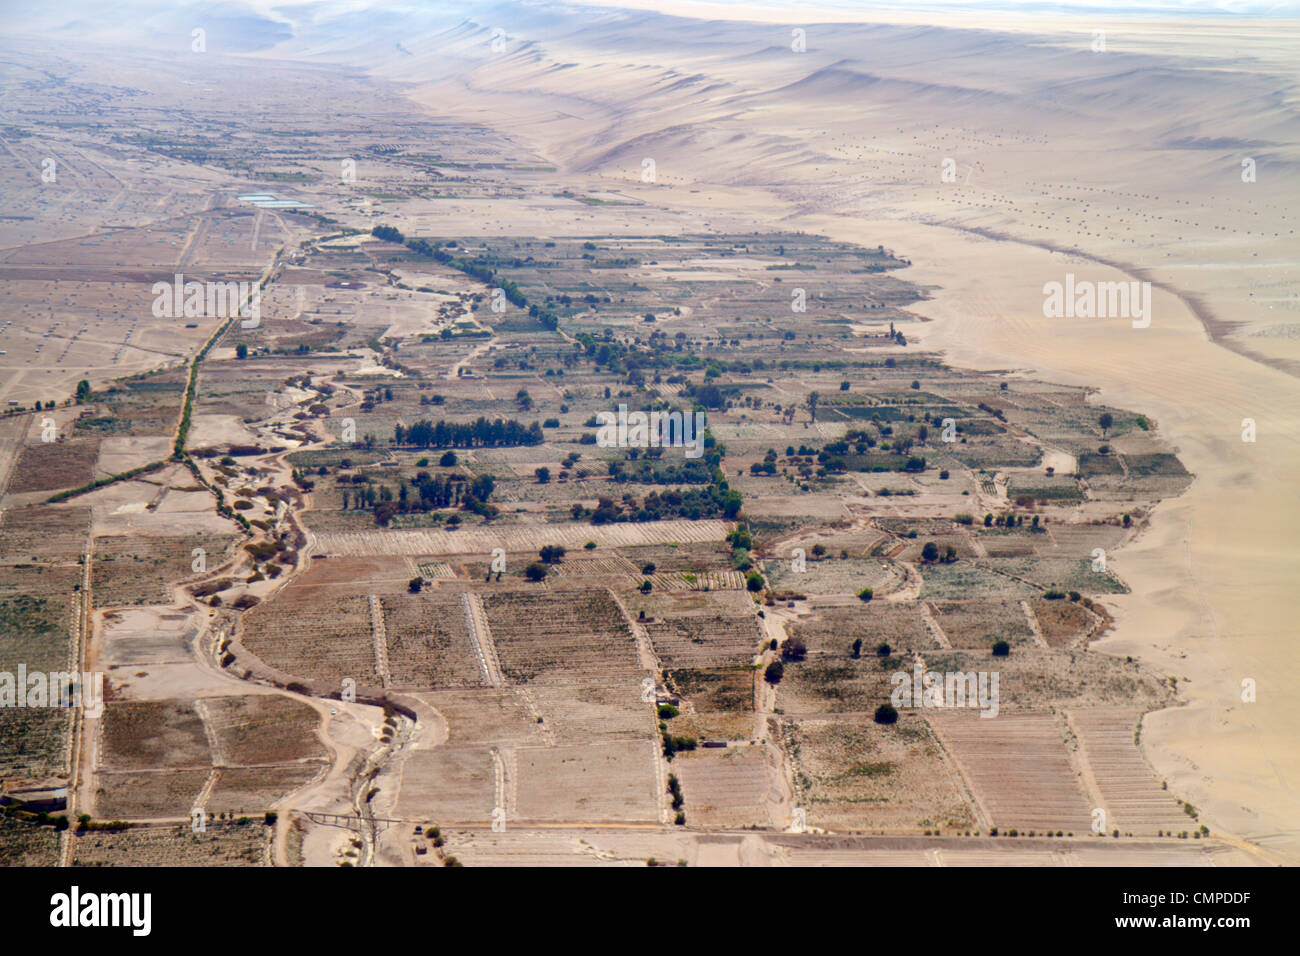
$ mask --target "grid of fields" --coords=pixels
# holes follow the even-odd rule
[[[101,818],[133,820],[188,817],[201,794],[207,794],[202,807],[209,813],[259,814],[287,794],[322,776],[328,767],[326,749],[317,736],[318,714],[311,706],[274,694],[181,700],[110,702],[104,710],[97,756],[94,814]]]

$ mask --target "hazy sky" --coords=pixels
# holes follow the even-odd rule
[[[1047,14],[1083,17],[1092,15],[1141,17],[1148,18],[1189,16],[1223,18],[1265,17],[1272,18],[1292,18],[1300,16],[1300,0],[1159,0],[1017,0],[801,0],[703,0],[714,6],[739,8],[788,9],[814,8],[868,14],[874,11],[885,13],[922,13],[958,10],[973,12],[983,11],[1020,14]],[[620,6],[619,0],[579,0],[590,5]]]
[[[1300,17],[1300,0],[699,0],[712,6],[734,9],[738,14],[746,7],[768,10],[831,10],[864,15],[877,11],[884,13],[917,13],[953,11],[1080,16],[1136,17],[1293,18]],[[373,6],[400,7],[404,6],[435,7],[442,5],[436,0],[246,0],[248,5],[273,16],[276,8],[284,10],[309,4],[340,12]],[[672,0],[661,4],[635,0],[625,4],[617,0],[569,0],[570,4],[597,6],[672,7]],[[462,8],[475,4],[463,1],[446,5]],[[546,0],[523,0],[530,4]]]

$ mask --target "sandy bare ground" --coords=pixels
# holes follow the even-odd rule
[[[600,828],[558,824],[553,827],[511,827],[499,834],[485,828],[447,830],[448,850],[468,866],[644,866],[650,858],[671,864],[681,861],[691,866],[1045,866],[1259,866],[1258,857],[1228,841],[1150,840],[923,837],[852,837],[746,831],[701,832],[643,825],[611,825]]]

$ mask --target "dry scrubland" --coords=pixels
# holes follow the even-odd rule
[[[204,833],[194,833],[188,825],[173,828],[153,827],[114,832],[98,831],[78,834],[74,837],[73,866],[243,867],[269,865],[266,828],[257,820],[243,824],[213,824]]]

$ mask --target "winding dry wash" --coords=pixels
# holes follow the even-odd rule
[[[1289,605],[1300,570],[1300,300],[1300,22],[1272,10],[1012,11],[997,2],[863,13],[846,5],[540,2],[216,4],[202,13],[142,1],[131,24],[31,4],[0,46],[0,381],[0,777],[0,862],[28,865],[131,863],[301,866],[704,865],[1245,866],[1300,863],[1300,669]],[[103,673],[103,710],[5,698],[4,673]]]

